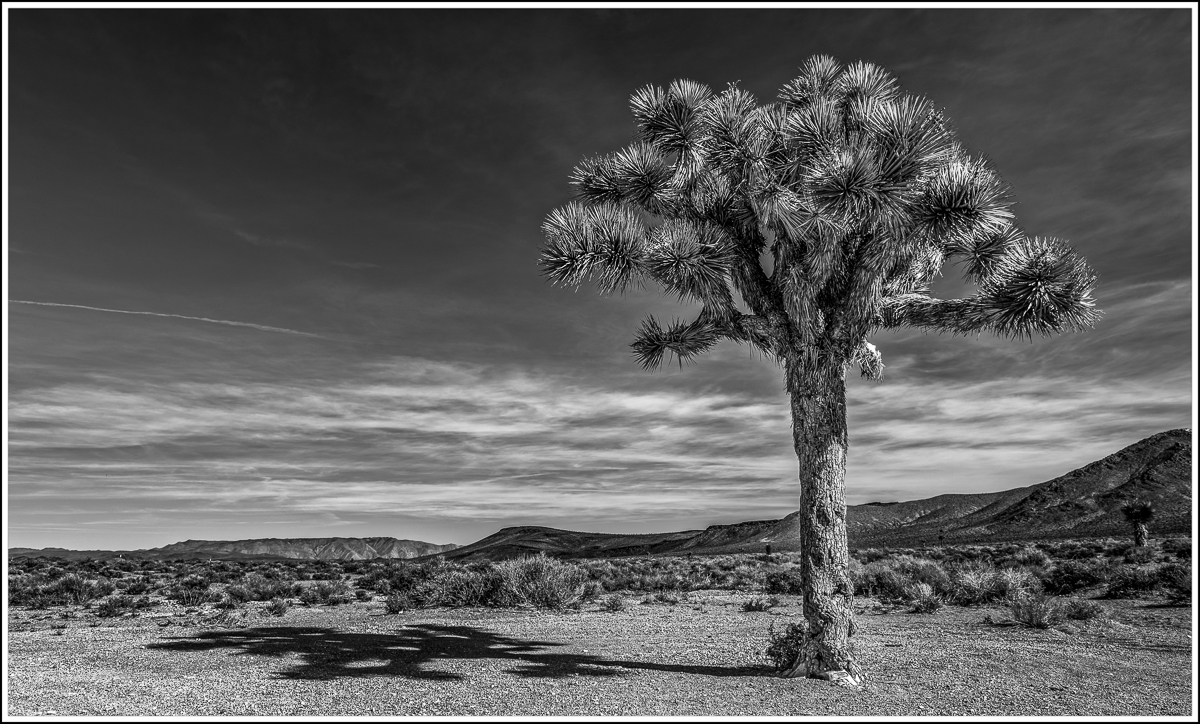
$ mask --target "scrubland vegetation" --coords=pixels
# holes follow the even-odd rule
[[[389,614],[436,607],[521,607],[558,610],[594,605],[601,611],[621,612],[631,605],[675,605],[696,591],[725,590],[751,594],[741,609],[752,614],[785,605],[780,596],[801,594],[797,553],[777,553],[562,561],[544,556],[498,562],[452,563],[440,558],[417,562],[396,559],[361,561],[176,561],[12,559],[9,568],[9,605],[31,609],[77,606],[98,617],[135,616],[168,604],[197,612],[210,609],[225,615],[253,609],[266,616],[283,616],[294,606],[338,606],[355,602],[376,605]],[[989,612],[985,621],[1047,629],[1066,620],[1086,620],[1104,616],[1104,599],[1156,596],[1181,605],[1191,602],[1191,547],[1188,539],[1166,539],[1141,548],[1122,541],[1101,540],[909,549],[868,548],[853,551],[851,575],[859,602],[874,600],[882,610],[933,615],[946,606],[988,606],[1005,612],[999,619]],[[784,660],[798,630],[775,632],[768,658]]]

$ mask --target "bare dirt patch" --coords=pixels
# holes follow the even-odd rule
[[[888,611],[865,600],[856,640],[867,681],[862,692],[814,680],[785,680],[770,675],[764,656],[770,622],[778,629],[798,619],[799,607],[793,596],[766,612],[743,612],[747,594],[714,591],[689,593],[678,605],[631,603],[625,611],[604,611],[594,604],[569,612],[479,609],[433,609],[386,615],[379,600],[334,607],[295,608],[281,617],[268,616],[258,604],[221,622],[207,620],[217,612],[162,609],[135,617],[103,620],[81,612],[9,610],[8,715],[114,716],[131,715],[572,716],[871,715],[875,716],[1016,715],[1188,716],[1192,712],[1191,608],[1163,606],[1158,600],[1103,601],[1108,617],[1044,630],[984,624],[985,614],[1002,621],[1003,609],[947,607],[928,615]]]

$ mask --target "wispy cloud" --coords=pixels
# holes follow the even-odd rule
[[[16,300],[8,300],[10,304],[22,304],[42,306],[73,308],[95,311],[125,314],[175,318],[219,324],[231,326],[246,327],[266,331],[283,333],[313,337],[319,337],[319,335],[290,329],[250,323],[173,314],[144,311],[122,310],[70,304]]]
[[[44,509],[55,500],[163,515],[279,515],[412,516],[449,521],[522,516],[545,521],[586,518],[595,530],[639,520],[670,518],[697,522],[782,516],[794,507],[797,474],[786,404],[782,398],[683,390],[616,389],[583,384],[576,379],[475,365],[400,358],[346,369],[341,381],[147,383],[97,375],[86,382],[18,391],[10,401],[10,497],[17,510]],[[1090,381],[1030,377],[987,382],[852,384],[850,394],[851,453],[847,492],[851,503],[1010,488],[1040,482],[1126,445],[1131,426],[1150,434],[1185,422],[1191,402],[1148,384],[1099,385]]]

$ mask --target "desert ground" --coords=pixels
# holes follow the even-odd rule
[[[572,609],[423,608],[389,614],[381,597],[334,606],[296,605],[278,617],[256,601],[232,611],[166,602],[150,611],[103,618],[79,605],[8,609],[8,714],[16,716],[258,716],[573,716],[765,716],[769,715],[976,716],[1186,716],[1193,714],[1191,608],[1156,596],[1099,601],[1103,614],[1039,630],[1011,623],[1004,605],[946,606],[925,614],[859,597],[856,644],[866,683],[858,692],[821,681],[776,678],[763,652],[771,635],[801,614],[798,596],[782,595],[768,611],[743,610],[755,594],[723,590],[700,590],[665,596],[628,595],[624,609],[594,601]]]

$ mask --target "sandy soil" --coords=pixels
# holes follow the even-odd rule
[[[1109,618],[1047,630],[984,624],[985,613],[1002,620],[1002,609],[946,607],[934,614],[890,613],[866,600],[856,639],[867,685],[857,692],[820,681],[780,679],[769,675],[763,655],[771,622],[779,629],[800,614],[794,597],[768,612],[747,613],[740,609],[747,593],[692,592],[677,605],[632,603],[624,612],[607,612],[592,604],[571,612],[432,609],[387,616],[379,601],[334,607],[296,608],[277,618],[255,608],[226,622],[207,620],[217,612],[162,607],[132,618],[100,619],[84,612],[9,610],[8,714],[20,716],[249,715],[454,715],[747,716],[784,715],[961,716],[1030,715],[1187,716],[1194,713],[1190,608],[1170,607],[1157,600],[1103,601]]]

